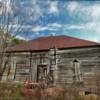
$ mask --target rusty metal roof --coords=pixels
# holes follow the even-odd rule
[[[84,47],[97,46],[97,45],[99,46],[100,44],[95,42],[90,41],[76,38],[67,36],[49,36],[47,37],[41,37],[27,42],[19,44],[20,45],[16,45],[12,47],[9,47],[5,50],[8,52],[20,52],[24,51],[22,52],[26,51],[24,52],[29,51],[34,51],[49,50],[51,48],[55,48],[53,47],[60,49],[70,48],[79,47]]]

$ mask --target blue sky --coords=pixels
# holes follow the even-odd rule
[[[98,1],[74,1],[76,0],[71,1],[63,0],[19,0],[20,2],[21,3],[19,5],[16,1],[18,0],[14,0],[15,10],[17,12],[18,12],[18,18],[20,18],[20,22],[21,22],[25,17],[26,21],[24,25],[22,25],[23,31],[19,32],[20,33],[16,36],[18,37],[28,39],[32,39],[43,36],[54,35],[66,35],[70,36],[77,37],[84,39],[100,42],[100,2]],[[9,2],[8,5],[8,12],[11,12],[11,7],[10,9],[11,4]],[[15,22],[15,25],[14,24],[13,22],[13,27],[16,26],[16,22]],[[20,26],[20,23],[19,23],[18,23],[17,27]],[[15,20],[16,21],[17,18],[17,16]],[[16,7],[19,6],[20,5],[20,7]],[[11,32],[14,33],[14,32],[15,31]]]

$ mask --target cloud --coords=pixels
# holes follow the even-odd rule
[[[52,31],[50,32],[55,33],[55,31],[64,30],[66,30],[66,32],[70,30],[76,30],[82,33],[86,33],[87,32],[91,34],[100,34],[100,22],[86,22],[88,23],[76,24],[66,24],[52,23],[45,26],[40,25],[34,26],[32,28],[32,32],[36,33],[34,32],[48,31]]]
[[[71,12],[69,13],[73,13],[75,10],[76,12],[76,10],[79,6],[79,4],[77,2],[73,1],[74,2],[70,2],[67,7],[67,9]]]
[[[42,16],[43,16],[42,10],[41,9],[39,5],[36,5],[32,8],[33,12],[33,18],[32,16],[33,20],[37,20]]]
[[[81,19],[88,20],[94,20],[92,21],[99,20],[100,18],[100,4],[97,4],[97,3],[93,5],[91,5],[87,4],[89,5],[84,4],[83,6],[82,2],[78,2],[74,1],[73,2],[69,2],[67,6],[67,10],[69,14],[73,17],[77,17]]]
[[[75,25],[71,24],[73,25],[65,25],[66,27],[65,28],[69,30],[78,29],[78,30],[83,29],[84,29],[84,26],[82,25]]]
[[[86,38],[93,41],[99,41],[100,39],[99,40],[100,34],[100,3],[94,2],[93,4],[85,2],[81,2],[80,0],[80,2],[74,1],[70,2],[67,4],[67,11],[70,16],[70,17],[74,19],[74,21],[77,21],[73,24],[66,24],[64,29],[66,30],[64,31],[69,31],[74,33],[72,34],[77,33],[80,37],[84,37],[86,40]]]
[[[46,27],[44,27],[40,25],[38,25],[34,27],[33,25],[32,31],[35,32],[43,31],[49,29]]]
[[[49,13],[52,14],[58,14],[59,13],[58,6],[58,2],[56,1],[51,1],[53,2],[49,2]]]
[[[63,26],[61,24],[57,23],[53,23],[49,24],[45,26],[40,25],[34,26],[33,25],[32,31],[35,32],[44,31],[48,30],[51,31],[55,31],[61,28]]]
[[[35,1],[37,0],[32,0],[25,2],[24,0],[22,3],[22,7],[21,12],[28,16],[28,18],[26,19],[30,20],[35,21],[39,19],[39,18],[43,16],[43,10],[42,10],[40,5]],[[23,16],[24,16],[24,15],[23,14]]]
[[[49,27],[61,28],[63,26],[61,24],[57,23],[51,23],[53,24],[48,24]]]
[[[85,33],[83,34],[88,33],[87,35],[92,35],[92,34],[96,35],[100,35],[100,22],[86,22],[88,23],[80,24],[68,24],[70,25],[67,24],[63,26],[66,31],[71,30],[71,31],[76,30],[78,31],[76,32]]]
[[[19,27],[24,28],[28,28],[26,29],[33,27],[31,25],[27,25],[15,24],[11,25],[13,24],[9,24],[9,27],[18,28]]]
[[[25,33],[29,35],[27,37],[31,38],[32,37],[36,37],[41,35],[46,35],[55,34],[53,35],[61,34],[68,33],[68,35],[76,33],[80,33],[77,35],[83,34],[88,35],[91,37],[90,35],[92,34],[96,34],[98,36],[97,34],[100,34],[100,28],[99,30],[100,24],[100,4],[94,3],[94,4],[89,2],[89,3],[81,1],[71,1],[66,2],[54,0],[42,0],[44,1],[38,0],[18,0],[22,2],[18,2],[21,3],[20,6],[16,3],[14,3],[14,9],[12,9],[12,5],[10,2],[10,0],[5,0],[8,2],[7,7],[8,8],[7,12],[14,11],[12,12],[19,15],[15,18],[10,18],[12,19],[10,24],[9,27],[12,27],[14,30],[15,32],[20,26],[23,31],[22,34],[24,35],[19,35],[24,37]],[[25,24],[21,23],[24,19],[25,20]],[[16,2],[18,1],[14,0],[12,1],[16,1]],[[2,13],[1,11],[0,9],[0,13]],[[73,35],[74,36],[78,34]],[[87,34],[84,33],[89,33]],[[66,9],[67,7],[67,11]],[[30,34],[28,34],[29,32]],[[16,13],[17,12],[19,13]],[[70,33],[71,32],[73,33]]]
[[[94,7],[90,7],[91,9],[91,14],[93,18],[98,18],[96,19],[100,18],[100,5],[98,4],[96,5],[92,6]]]

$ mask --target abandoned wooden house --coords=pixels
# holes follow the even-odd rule
[[[82,82],[84,81],[86,77],[90,77],[98,71],[100,70],[100,44],[98,43],[80,39],[72,37],[66,36],[50,36],[46,37],[41,37],[15,46],[7,48],[6,53],[6,60],[8,57],[8,61],[7,63],[4,71],[2,76],[2,80],[9,80],[22,82],[26,80],[31,80],[35,82],[43,82],[47,84],[51,83],[51,84],[55,85],[71,83],[75,81],[78,82]]]

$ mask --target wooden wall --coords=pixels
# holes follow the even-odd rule
[[[53,76],[52,74],[53,78],[54,85],[65,84],[71,83],[75,81],[76,77],[75,70],[75,65],[73,61],[76,60],[78,61],[80,72],[78,73],[82,79],[79,78],[79,82],[80,81],[84,80],[83,81],[88,77],[90,77],[99,70],[100,70],[100,48],[98,47],[88,47],[86,48],[65,49],[63,50],[56,49],[56,55],[54,54],[55,52],[53,49],[49,51],[39,52],[30,52],[16,53],[12,53],[10,54],[10,58],[9,62],[11,69],[10,67],[10,71],[9,76],[7,71],[4,72],[4,74],[6,78],[5,79],[3,75],[2,81],[3,79],[8,80],[21,81],[25,81],[27,79],[35,81],[37,81],[37,66],[40,65],[47,65],[47,73],[49,73],[51,69]],[[78,74],[77,76],[79,77]]]
[[[66,50],[58,50],[57,53],[57,64],[55,70],[56,75],[55,76],[55,82],[56,86],[58,84],[66,84],[72,82],[76,81],[75,80],[75,75],[74,62],[72,62],[76,59],[78,61],[80,68],[80,77],[82,78],[81,81],[83,80],[84,82],[86,78],[95,75],[95,73],[97,73],[100,69],[100,48],[98,47],[92,47],[90,48],[83,48],[79,49],[81,48]]]

